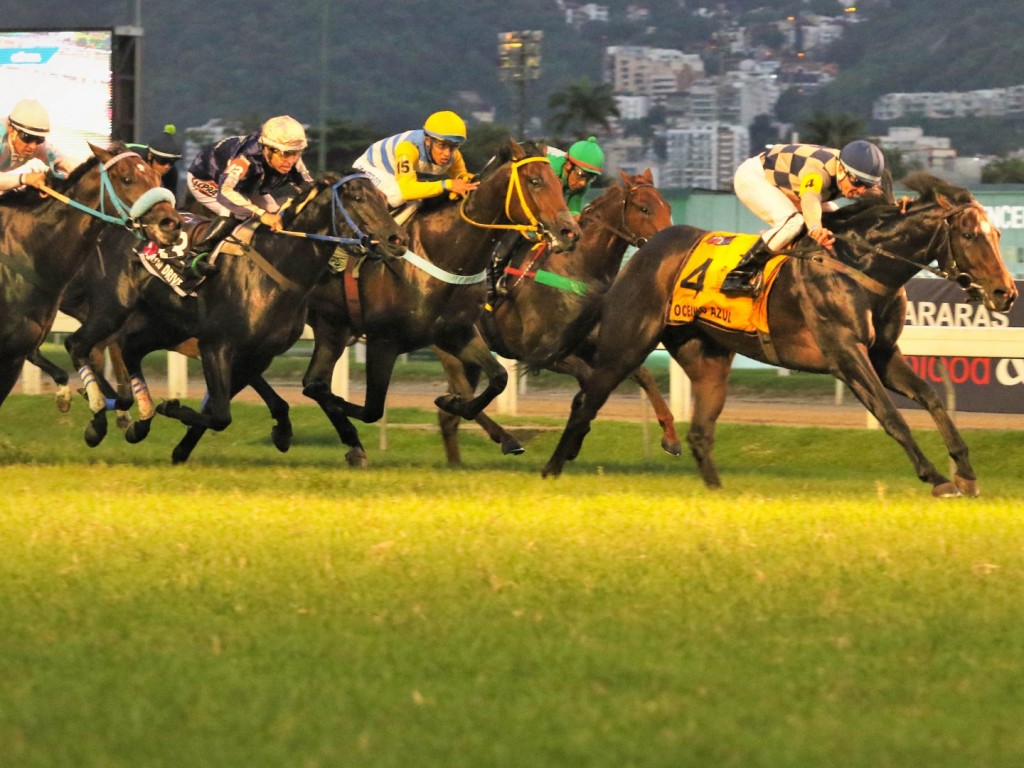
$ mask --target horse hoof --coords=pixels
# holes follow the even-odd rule
[[[132,418],[130,414],[126,412],[118,412],[116,419],[116,426],[123,432],[128,429],[132,422]]]
[[[292,442],[293,433],[291,427],[287,425],[279,425],[272,428],[271,437],[273,443],[279,452],[284,453],[288,451]]]
[[[56,407],[60,413],[68,413],[71,406],[71,401],[70,397],[65,395],[63,396],[58,394],[55,398],[55,403]]]
[[[542,471],[542,478],[554,477],[558,477],[561,473],[561,468],[550,463],[544,467]]]
[[[503,455],[520,455],[524,454],[526,449],[519,443],[515,441],[505,441],[502,445],[502,451]]]
[[[958,475],[954,475],[954,481],[955,485],[962,495],[971,498],[976,498],[981,494],[976,480],[969,480]]]
[[[350,449],[346,454],[345,458],[349,466],[353,468],[364,469],[368,468],[368,459],[364,449],[360,447]]]
[[[434,402],[435,406],[447,413],[462,417],[466,417],[464,411],[464,403],[463,399],[456,395],[449,393],[436,398]]]
[[[677,457],[681,455],[681,443],[679,440],[673,441],[663,438],[660,445],[667,454]]]
[[[172,465],[179,465],[185,463],[190,456],[190,451],[180,450],[176,448],[172,453]]]
[[[934,498],[952,498],[960,496],[961,493],[957,485],[949,481],[937,484],[933,488],[931,494]]]
[[[124,434],[127,442],[131,444],[137,444],[146,438],[150,431],[151,420],[133,421],[126,429]]]
[[[178,409],[180,406],[180,402],[176,399],[161,401],[156,407],[156,412],[162,415],[174,418],[172,414],[174,410]]]

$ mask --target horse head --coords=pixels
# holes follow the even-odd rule
[[[293,201],[283,208],[286,229],[299,229],[307,238],[334,243],[342,247],[376,251],[386,256],[399,256],[404,253],[408,239],[404,231],[390,215],[385,197],[364,174],[350,170],[343,175],[329,172],[311,185],[304,186]]]
[[[103,214],[107,214],[108,206],[119,214],[117,221],[133,228],[142,228],[148,238],[158,241],[162,245],[170,245],[178,240],[182,223],[174,204],[174,195],[162,187],[160,175],[137,154],[118,143],[107,149],[89,143],[90,147],[100,171],[94,189],[91,181],[79,193],[88,199],[95,195],[96,202],[92,205]]]
[[[1007,269],[1000,250],[1000,231],[990,220],[984,207],[965,189],[956,187],[928,174],[920,173],[907,178],[904,183],[911,189],[922,194],[921,201],[932,201],[948,242],[948,247],[940,250],[936,258],[942,276],[956,282],[976,300],[982,301],[989,310],[1004,312],[1009,311],[1018,294],[1013,278]]]
[[[386,197],[364,173],[351,172],[332,181],[336,205],[335,217],[342,216],[355,236],[362,240],[363,247],[377,251],[385,256],[400,257],[406,250],[409,240],[408,235],[389,212]]]
[[[546,147],[529,142],[522,145],[510,138],[508,146],[500,153],[493,173],[483,175],[479,188],[471,194],[464,209],[486,210],[503,209],[506,219],[513,225],[525,231],[533,231],[548,239],[562,250],[573,250],[580,236],[581,232],[578,224],[566,206],[560,182],[547,159]],[[494,226],[484,222],[478,226]],[[503,196],[503,208],[498,201]]]
[[[625,190],[622,206],[622,230],[629,234],[628,243],[639,248],[653,235],[672,224],[671,206],[654,186],[652,171],[648,168],[641,174],[632,177],[621,170],[621,189]]]

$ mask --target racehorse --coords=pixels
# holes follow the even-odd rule
[[[11,391],[28,356],[34,353],[51,328],[62,292],[96,242],[106,222],[125,227],[138,225],[137,216],[150,226],[155,237],[165,244],[177,239],[181,220],[166,196],[160,193],[160,176],[135,153],[118,143],[108,149],[90,145],[93,155],[77,167],[65,180],[54,180],[45,197],[30,188],[5,194],[0,209],[0,283],[4,287],[0,293],[0,405]],[[147,193],[145,213],[133,211]]]
[[[516,258],[507,270],[510,287],[493,309],[486,308],[478,324],[487,345],[503,357],[518,360],[533,368],[545,368],[574,376],[581,384],[590,371],[582,348],[564,358],[551,359],[564,341],[561,337],[566,326],[578,314],[585,296],[595,291],[604,292],[618,272],[628,246],[638,247],[657,232],[671,224],[671,207],[654,186],[650,169],[634,177],[621,172],[621,180],[587,205],[578,219],[583,234],[574,252],[556,253],[546,247],[534,248],[520,260]],[[643,365],[630,375],[647,393],[663,431],[662,447],[670,454],[679,455],[681,448],[671,412],[649,371]],[[448,379],[450,390],[467,399],[475,389],[480,369],[467,367],[441,350],[437,350]],[[459,417],[441,410],[437,413],[449,465],[462,463],[458,443]],[[523,447],[516,438],[482,412],[475,419],[494,443],[501,445],[504,454],[523,453]]]
[[[866,200],[846,206],[828,217],[828,227],[840,236],[834,258],[824,258],[813,249],[783,260],[767,298],[767,335],[741,333],[720,329],[700,312],[681,324],[666,324],[671,297],[677,282],[700,292],[706,264],[692,263],[696,245],[709,233],[689,226],[674,226],[659,233],[630,261],[606,295],[599,312],[600,327],[592,375],[574,399],[568,422],[542,475],[555,476],[578,454],[590,425],[612,390],[661,341],[693,381],[694,409],[687,441],[706,486],[721,486],[713,456],[714,428],[725,402],[728,376],[735,353],[794,370],[829,373],[843,381],[908,455],[919,478],[932,486],[932,496],[978,495],[977,482],[966,445],[937,394],[910,368],[897,345],[906,313],[905,283],[923,267],[956,282],[992,311],[1007,312],[1017,297],[1017,289],[1000,256],[998,231],[971,193],[927,174],[919,174],[903,182],[920,196],[895,207],[891,202]],[[924,455],[885,389],[904,395],[928,410],[956,466],[951,482]],[[806,236],[801,243],[816,246]]]
[[[349,266],[342,277],[322,282],[313,294],[307,321],[314,331],[314,352],[303,381],[304,394],[318,403],[348,448],[346,459],[351,466],[367,466],[367,457],[351,418],[369,423],[381,419],[397,355],[434,345],[469,365],[480,366],[488,377],[488,386],[476,397],[468,400],[450,393],[434,401],[441,409],[472,419],[505,388],[508,374],[493,356],[475,327],[485,299],[485,269],[498,234],[509,229],[534,232],[570,251],[575,245],[581,230],[566,207],[559,182],[547,160],[544,147],[512,141],[481,173],[480,186],[459,204],[448,201],[420,211],[407,223],[411,244],[403,262],[365,263]],[[366,395],[364,405],[354,404],[330,392],[332,369],[348,344],[363,334],[366,338]]]
[[[386,256],[396,256],[405,250],[405,237],[390,215],[383,196],[364,175],[352,173],[341,178],[331,175],[307,189],[304,200],[285,211],[287,230],[281,233],[257,226],[250,243],[230,258],[223,247],[217,259],[220,272],[196,288],[197,297],[181,296],[141,267],[124,237],[103,242],[99,253],[107,279],[92,282],[89,313],[79,330],[67,338],[66,347],[80,370],[94,417],[85,436],[90,445],[96,445],[106,432],[105,402],[87,359],[91,348],[119,331],[122,335],[122,351],[140,414],[125,434],[130,443],[145,439],[156,411],[187,424],[223,431],[231,422],[230,400],[240,389],[261,376],[273,357],[290,348],[301,334],[308,298],[338,246],[374,245]],[[144,356],[155,349],[173,349],[192,337],[197,337],[209,397],[200,413],[171,399],[155,409],[140,366]]]

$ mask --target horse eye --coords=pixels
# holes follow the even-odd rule
[[[965,231],[963,234],[964,239],[969,241],[975,239],[975,234],[971,231]]]
[[[640,208],[641,212],[645,215],[650,215],[651,211],[649,207],[645,206],[641,206]]]

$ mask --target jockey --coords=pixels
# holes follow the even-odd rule
[[[466,139],[467,133],[465,122],[453,111],[441,111],[430,114],[422,129],[407,131],[378,141],[370,146],[353,164],[355,168],[365,173],[386,196],[388,205],[394,210],[406,203],[408,208],[398,216],[404,223],[425,199],[448,193],[463,196],[479,186],[468,171],[459,148]]]
[[[259,132],[226,138],[200,152],[192,162],[187,175],[187,189],[196,200],[219,217],[209,228],[203,239],[191,246],[193,270],[207,274],[216,270],[201,260],[217,242],[229,233],[240,220],[255,218],[276,232],[284,227],[275,194],[287,190],[290,184],[295,188],[313,181],[300,156],[307,145],[305,130],[299,122],[290,116],[276,116],[266,121]]]
[[[563,183],[563,195],[567,206],[574,216],[579,216],[583,206],[584,197],[592,182],[602,176],[605,157],[604,152],[597,142],[596,137],[591,136],[587,139],[575,142],[566,153],[556,148],[549,148],[548,157],[555,173]]]
[[[758,296],[761,288],[761,269],[773,255],[791,243],[805,226],[810,237],[827,250],[834,244],[834,233],[822,226],[822,211],[838,209],[833,201],[839,198],[856,198],[866,194],[879,194],[885,157],[877,146],[864,140],[856,140],[845,145],[841,150],[810,144],[794,144],[776,145],[764,152],[743,162],[735,172],[734,185],[737,196],[751,211],[770,226],[726,277],[721,287],[722,294]]]
[[[50,120],[47,111],[37,100],[24,99],[16,103],[3,125],[0,137],[0,192],[26,185],[37,187],[45,183],[45,175],[49,170],[66,176],[73,168],[73,164],[55,148],[48,144],[46,138],[50,130]]]
[[[602,176],[605,157],[604,152],[597,142],[596,137],[590,136],[571,145],[568,152],[549,146],[547,157],[556,175],[562,183],[562,192],[567,207],[574,216],[578,217],[582,211],[584,198],[592,182]],[[489,269],[493,288],[496,296],[503,295],[501,276],[517,245],[524,241],[519,232],[511,231],[504,234],[494,246]]]
[[[175,137],[176,127],[169,123],[164,128],[162,133],[155,137],[147,144],[128,144],[127,147],[139,153],[154,170],[161,176],[162,186],[177,194],[178,184],[178,175],[177,162],[182,156],[181,145]]]

